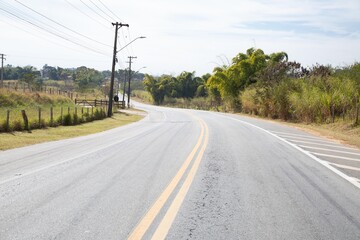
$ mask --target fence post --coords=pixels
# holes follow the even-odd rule
[[[24,122],[25,130],[28,130],[29,132],[29,127],[28,118],[26,114],[25,110],[21,110],[22,115]]]
[[[84,111],[82,110],[84,110],[82,106],[81,111],[81,117],[83,120],[83,115]]]
[[[53,124],[53,107],[51,107],[50,110],[50,117],[51,127]]]
[[[63,122],[63,107],[61,107],[60,112],[60,123],[62,126]]]
[[[92,118],[94,118],[94,114],[93,107],[91,109],[92,114]]]
[[[39,106],[38,113],[38,118],[39,128],[42,128],[41,123],[41,109]]]
[[[77,104],[77,99],[75,99],[75,104]]]
[[[10,110],[7,110],[6,123],[6,130],[9,131],[10,129]]]
[[[75,107],[74,114],[77,115],[77,107]]]
[[[359,123],[359,99],[360,98],[356,97],[356,109],[355,124],[353,125],[357,126]]]
[[[94,102],[95,108],[97,105],[97,99],[95,99]]]

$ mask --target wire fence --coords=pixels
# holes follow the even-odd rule
[[[13,82],[7,81],[9,82],[4,82],[1,87],[1,88],[10,90],[14,90],[20,92],[28,93],[35,92],[39,92],[48,94],[53,95],[59,95],[68,97],[73,100],[79,97],[79,94],[75,92],[59,89],[61,88],[50,86],[45,86],[35,87],[29,86],[29,84],[22,82]]]

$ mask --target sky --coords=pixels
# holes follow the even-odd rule
[[[114,0],[54,0],[50,1],[32,0],[0,0],[0,53],[6,54],[5,64],[16,66],[31,65],[41,69],[44,64],[68,68],[85,66],[101,70],[111,70],[115,30],[111,22],[120,22],[130,26],[120,28],[117,43],[119,49],[129,44],[117,54],[118,63],[115,68],[122,69],[128,67],[128,56],[134,56],[132,70],[155,75],[169,74],[177,75],[184,71],[194,72],[199,76],[206,73],[211,73],[216,66],[230,64],[232,58],[251,47],[263,49],[267,54],[283,51],[289,55],[289,60],[298,62],[309,67],[317,63],[335,66],[347,66],[360,60],[360,0],[226,0],[134,0],[130,1]],[[147,37],[141,40],[140,36]]]

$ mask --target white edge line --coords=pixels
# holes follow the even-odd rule
[[[321,141],[321,138],[312,136],[310,136],[302,134],[296,134],[283,132],[275,131],[269,131],[275,134],[281,135],[285,135],[297,137],[308,138],[313,139],[317,140],[315,139],[320,139]]]
[[[300,145],[297,146],[304,148],[312,149],[317,150],[330,151],[328,152],[342,153],[350,155],[353,155],[360,156],[360,154],[358,153],[343,151],[339,150],[327,149],[328,148],[315,147],[303,145],[298,144]],[[360,162],[360,159],[358,159],[359,160]]]
[[[360,183],[355,180],[354,178],[347,175],[337,169],[333,167],[325,161],[318,158],[307,151],[304,150],[292,143],[274,134],[267,130],[247,122],[237,119],[233,117],[227,116],[227,117],[258,129],[265,132],[274,137],[284,142],[298,150],[314,160],[327,168],[346,180],[351,183],[356,187],[360,189]]]
[[[298,140],[288,139],[288,141],[293,142],[307,144],[323,146],[330,147],[338,148],[342,149],[346,149],[350,150],[359,151],[359,150],[354,148],[341,146],[342,145],[335,145],[319,143],[304,141]]]
[[[334,163],[328,162],[330,164],[336,166],[340,168],[351,170],[358,171],[360,171],[360,168],[350,166],[338,164]]]
[[[360,162],[360,159],[351,158],[339,156],[326,154],[318,153],[314,151],[310,152],[315,155],[326,157],[334,158],[339,159],[347,160],[351,161],[355,161]]]

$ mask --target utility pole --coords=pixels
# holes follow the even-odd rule
[[[131,67],[132,59],[136,59],[138,57],[131,56],[127,57],[129,58],[129,63],[128,61],[129,65],[129,74],[128,89],[128,108],[130,108],[130,88],[131,74],[132,76],[131,71]]]
[[[115,26],[115,32],[114,49],[113,54],[112,69],[110,86],[109,99],[108,112],[107,116],[110,117],[112,116],[113,95],[114,81],[115,71],[115,67],[117,59],[116,57],[117,51],[117,40],[118,30],[122,27],[124,26],[129,27],[129,25],[116,22],[117,23],[112,23],[113,26]]]
[[[123,92],[123,96],[122,100],[124,103],[124,107],[125,105],[125,99],[126,85],[126,69],[124,69],[124,83]]]
[[[1,77],[0,88],[4,87],[3,86],[3,81],[4,81],[3,77],[4,71],[3,64],[5,59],[6,61],[6,58],[4,58],[5,54],[0,54],[1,58]]]

